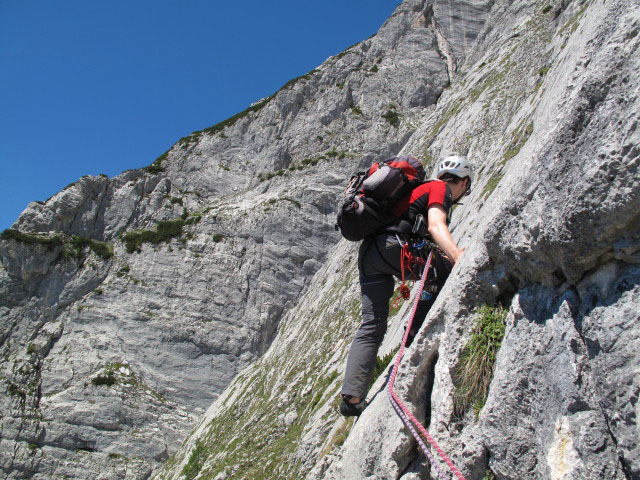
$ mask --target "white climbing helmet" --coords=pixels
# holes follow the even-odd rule
[[[441,161],[438,165],[436,173],[436,178],[440,178],[446,172],[461,178],[469,177],[472,184],[474,178],[472,169],[470,164],[466,158],[462,156],[457,156],[448,156]]]

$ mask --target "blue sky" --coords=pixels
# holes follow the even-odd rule
[[[30,201],[45,200],[84,175],[108,174],[111,178],[125,170],[148,165],[183,136],[215,124],[245,109],[250,104],[277,91],[284,83],[313,69],[327,58],[374,34],[400,1],[364,0],[305,2],[288,0],[228,2],[197,0],[115,0],[111,2],[68,0],[0,0],[0,231],[10,226]]]

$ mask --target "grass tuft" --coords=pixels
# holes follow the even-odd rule
[[[97,386],[110,386],[115,384],[116,380],[115,376],[111,373],[108,373],[104,375],[99,375],[95,377],[91,380],[92,385]]]
[[[525,128],[518,128],[515,132],[511,142],[508,146],[504,154],[503,153],[503,158],[500,164],[503,165],[518,154],[521,149],[528,140],[534,130],[534,126],[533,123],[529,123]]]
[[[383,118],[391,125],[396,128],[399,126],[400,122],[399,114],[395,110],[389,109],[386,113],[382,115],[382,119]]]
[[[390,363],[395,357],[399,349],[399,347],[392,351],[382,357],[377,357],[373,375],[373,381],[375,381],[387,368]]]
[[[208,454],[205,445],[198,439],[195,443],[194,449],[192,451],[188,461],[181,473],[184,477],[185,480],[192,480],[196,478],[200,472],[208,456]]]
[[[501,305],[494,306],[482,305],[478,311],[478,321],[469,341],[462,351],[460,362],[454,373],[453,379],[455,388],[454,401],[454,414],[461,418],[469,407],[473,406],[476,419],[483,407],[487,397],[490,383],[493,377],[493,373],[496,357],[505,333],[505,320],[507,312]]]

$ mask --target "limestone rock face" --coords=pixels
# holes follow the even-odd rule
[[[339,479],[433,478],[449,469],[434,450],[437,466],[427,461],[389,403],[385,390],[388,366],[370,388],[367,408],[357,422],[340,418],[337,409],[346,356],[360,317],[356,244],[341,240],[333,228],[338,196],[349,175],[376,160],[400,153],[421,157],[430,172],[439,157],[454,153],[467,155],[477,172],[471,194],[454,210],[452,230],[464,252],[401,364],[395,390],[467,479],[628,479],[640,477],[639,413],[640,372],[640,215],[639,134],[640,7],[624,0],[551,1],[411,0],[403,1],[375,36],[345,51],[225,122],[184,138],[147,169],[126,172],[115,178],[85,177],[42,204],[32,203],[0,241],[0,372],[3,390],[0,442],[0,467],[7,478],[210,479],[286,478]],[[499,303],[507,309],[504,332],[485,403],[459,411],[456,371],[478,321],[479,306]],[[391,319],[379,356],[395,352],[410,308],[406,303]]]
[[[453,235],[465,251],[400,366],[395,390],[467,479],[630,479],[639,477],[640,309],[640,179],[639,86],[636,73],[640,68],[640,8],[625,1],[514,2],[425,2],[424,23],[436,31],[436,47],[446,61],[452,82],[432,108],[426,108],[401,153],[421,156],[432,169],[436,159],[452,152],[466,154],[478,173],[470,196],[454,211]],[[337,408],[346,355],[360,318],[355,245],[340,241],[315,276],[301,301],[285,315],[272,346],[260,360],[243,371],[210,409],[174,459],[153,475],[158,479],[177,479],[193,473],[201,478],[413,479],[440,478],[436,466],[427,461],[390,405],[385,390],[389,368],[371,386],[368,407],[358,421],[340,419]],[[486,399],[475,409],[455,410],[457,367],[477,323],[481,304],[506,306],[505,329]],[[379,356],[393,352],[400,342],[408,306],[392,317]],[[444,478],[453,478],[446,463],[431,449]],[[450,32],[468,32],[473,25],[478,31],[451,39]]]
[[[315,70],[286,84],[281,90],[226,121],[182,139],[148,168],[126,172],[114,178],[85,176],[45,202],[30,204],[0,241],[0,356],[1,400],[0,469],[10,478],[145,478],[174,452],[197,420],[242,368],[253,363],[268,350],[284,314],[295,306],[340,236],[334,229],[337,196],[349,175],[372,162],[396,155],[414,131],[424,109],[433,105],[450,82],[446,61],[437,49],[436,32],[426,19],[431,13],[424,1],[402,3],[377,35],[330,58]]]

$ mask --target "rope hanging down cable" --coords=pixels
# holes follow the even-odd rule
[[[413,427],[415,426],[442,458],[459,480],[466,480],[450,459],[429,434],[421,423],[415,418],[393,390],[393,387],[411,328],[417,308],[418,302],[424,287],[429,269],[431,265],[432,256],[433,252],[431,251],[427,260],[410,315],[401,346],[396,358],[387,389],[388,396],[392,405],[402,420],[409,429],[423,451],[434,467],[441,479],[446,479],[422,440]]]

